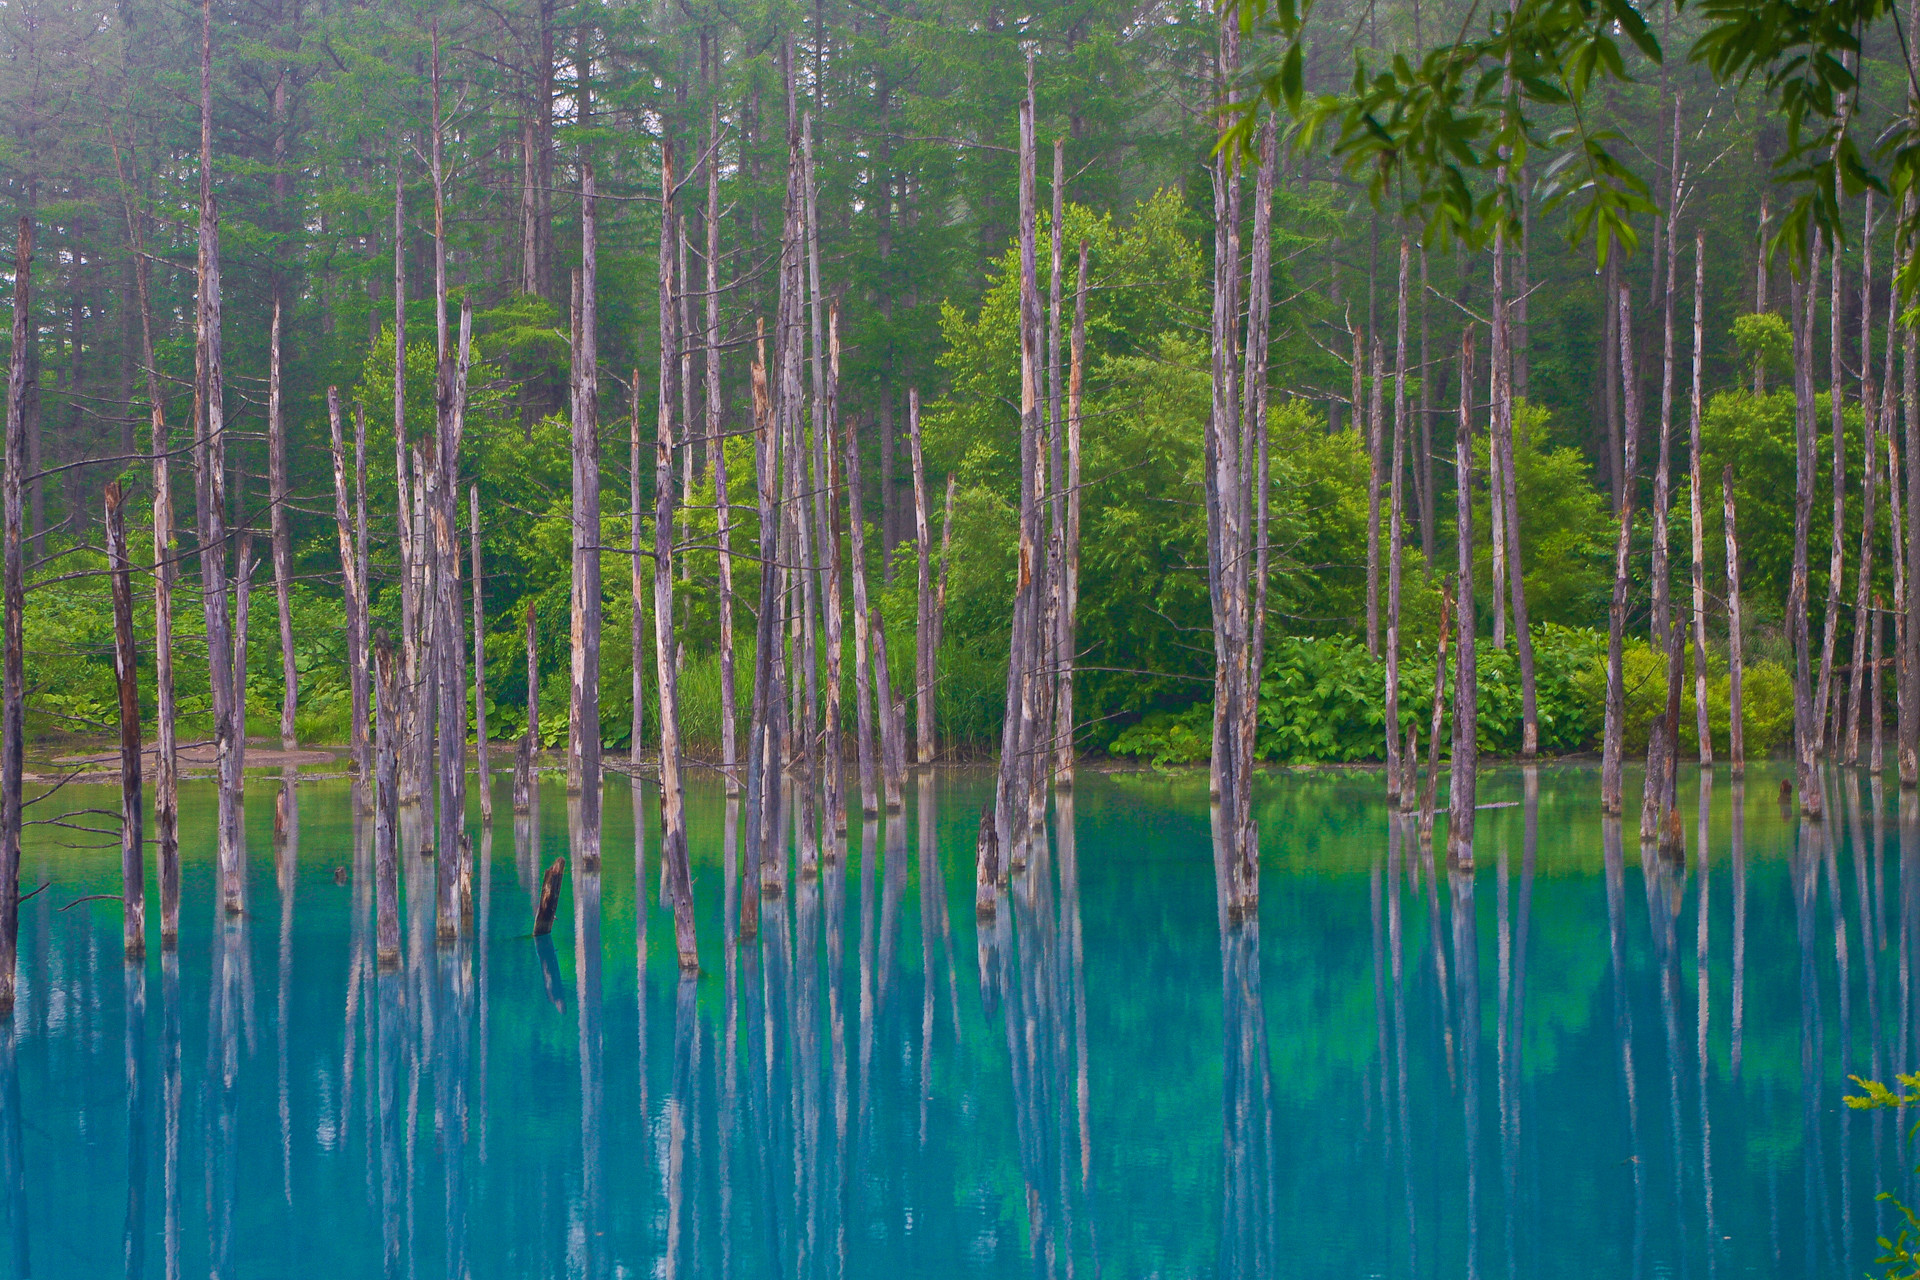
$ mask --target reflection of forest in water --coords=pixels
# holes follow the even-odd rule
[[[796,875],[764,908],[758,944],[734,946],[719,926],[738,917],[738,812],[713,789],[690,806],[704,973],[681,981],[661,893],[653,786],[609,792],[602,866],[571,859],[554,937],[526,937],[544,863],[570,847],[568,807],[558,793],[477,838],[476,933],[483,942],[434,945],[430,861],[405,829],[403,962],[388,972],[374,963],[369,839],[340,787],[254,782],[252,914],[215,918],[208,795],[185,796],[186,903],[180,952],[122,966],[111,912],[64,904],[118,883],[114,850],[66,849],[40,827],[22,876],[51,887],[23,906],[23,999],[0,1049],[0,1154],[10,1275],[110,1274],[847,1276],[905,1274],[1532,1275],[1579,1265],[1618,1274],[1860,1274],[1889,1218],[1874,1192],[1913,1189],[1900,1117],[1842,1108],[1848,1072],[1887,1079],[1920,1053],[1911,961],[1920,926],[1920,822],[1865,776],[1831,778],[1829,829],[1781,817],[1768,773],[1701,784],[1684,860],[1664,860],[1594,817],[1592,774],[1562,767],[1485,778],[1474,869],[1451,868],[1379,805],[1367,775],[1278,776],[1258,798],[1265,851],[1260,919],[1230,921],[1216,893],[1204,782],[1177,776],[1086,777],[988,920],[973,911],[972,829],[988,780],[962,771],[918,778],[904,811],[854,828],[817,877]]]

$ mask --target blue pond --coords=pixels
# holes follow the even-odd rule
[[[497,778],[498,820],[477,842],[475,937],[446,949],[432,943],[430,860],[406,857],[403,966],[384,974],[373,965],[370,846],[342,781],[250,777],[248,913],[216,915],[211,789],[183,792],[184,911],[179,952],[143,961],[122,962],[117,903],[71,901],[118,890],[117,850],[70,826],[29,829],[21,942],[21,1002],[0,1041],[0,1275],[289,1277],[1548,1276],[1860,1276],[1894,1219],[1875,1192],[1915,1190],[1902,1118],[1844,1108],[1848,1074],[1885,1078],[1920,1066],[1920,819],[1901,823],[1896,792],[1860,774],[1835,775],[1824,828],[1781,814],[1774,771],[1683,786],[1688,858],[1667,862],[1601,823],[1592,769],[1495,770],[1483,780],[1473,871],[1448,871],[1389,817],[1374,774],[1277,775],[1261,782],[1262,900],[1257,925],[1224,927],[1217,901],[1203,777],[1090,775],[1056,813],[1052,849],[1018,876],[991,923],[973,911],[973,835],[988,776],[948,771],[910,786],[905,814],[849,831],[844,856],[767,904],[757,943],[731,945],[730,814],[716,786],[689,798],[702,975],[681,981],[660,888],[655,791],[609,786],[601,868],[570,862],[552,939],[529,937],[539,867],[568,851],[568,806],[556,787],[516,821]],[[74,785],[32,811],[113,809],[117,792]],[[291,820],[276,838],[273,816],[285,786]]]

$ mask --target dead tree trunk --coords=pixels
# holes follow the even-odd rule
[[[104,511],[115,633],[115,670],[119,704],[120,772],[122,809],[121,860],[123,887],[123,948],[127,960],[138,960],[145,955],[145,887],[143,829],[142,747],[133,615],[132,568],[126,535],[121,485],[116,481],[106,485]]]
[[[1671,653],[1678,640],[1672,626],[1672,572],[1670,538],[1672,455],[1672,399],[1674,367],[1674,313],[1677,255],[1671,250],[1675,244],[1670,193],[1666,268],[1662,275],[1662,352],[1659,427],[1652,513],[1651,599],[1652,642],[1656,651]],[[1669,667],[1666,710],[1649,736],[1639,837],[1644,845],[1658,840],[1665,809],[1669,734],[1679,713],[1679,674]]]
[[[514,809],[516,813],[530,812],[534,786],[533,766],[540,746],[539,711],[539,672],[535,605],[529,601],[525,611],[525,640],[527,684],[526,705],[527,723],[516,762],[516,774],[514,788]]]
[[[1842,347],[1844,312],[1841,244],[1836,240],[1832,248],[1830,280],[1830,429],[1832,453],[1831,464],[1833,501],[1828,591],[1815,705],[1813,750],[1822,755],[1827,752],[1831,731],[1828,715],[1831,699],[1834,655],[1837,646],[1844,567],[1846,471]]]
[[[1898,435],[1893,422],[1893,410],[1890,405],[1887,411],[1887,428],[1884,437],[1887,461],[1887,489],[1889,513],[1889,557],[1893,576],[1892,648],[1889,658],[1894,667],[1895,729],[1894,751],[1897,763],[1900,747],[1898,737],[1900,727],[1905,723],[1907,690],[1905,679],[1906,581],[1905,528],[1902,505],[1902,476]],[[1889,396],[1892,391],[1892,373],[1889,367]]]
[[[1504,218],[1496,222],[1493,258],[1493,332],[1491,352],[1493,395],[1490,455],[1497,454],[1497,483],[1489,496],[1500,507],[1498,561],[1503,561],[1504,579],[1496,568],[1492,589],[1497,599],[1505,588],[1511,607],[1511,621],[1521,688],[1522,756],[1529,759],[1537,755],[1539,734],[1534,656],[1525,587],[1517,483],[1513,414],[1514,398],[1514,358],[1511,337],[1511,303],[1508,297],[1506,225]],[[1520,307],[1526,306],[1523,289]]]
[[[1077,641],[1077,598],[1080,561],[1080,489],[1082,410],[1085,365],[1088,244],[1083,238],[1079,246],[1073,321],[1070,343],[1066,420],[1066,518],[1057,663],[1055,751],[1055,787],[1073,787],[1076,762],[1073,676]],[[939,577],[935,600],[930,604],[929,688],[937,687],[939,638],[943,613],[955,483],[949,475]]]
[[[1470,325],[1463,327],[1460,357],[1459,414],[1456,436],[1456,586],[1459,622],[1459,645],[1457,650],[1451,759],[1448,855],[1450,865],[1465,868],[1473,865],[1473,830],[1477,776],[1477,643],[1473,585],[1472,468],[1472,378],[1474,359],[1473,331]],[[1613,673],[1618,671],[1618,633],[1616,629],[1609,686],[1609,723],[1611,727]]]
[[[879,811],[873,717],[874,695],[870,656],[873,642],[868,604],[865,525],[858,435],[850,428],[845,431],[844,445],[849,507],[849,566],[854,617],[856,749],[863,815],[871,816]],[[832,342],[837,349],[837,315],[829,318],[833,329]],[[880,693],[882,707],[885,703],[884,692]]]
[[[709,110],[709,161],[707,165],[705,343],[705,408],[709,455],[713,459],[717,515],[720,650],[722,770],[726,795],[738,795],[741,789],[738,746],[734,600],[732,573],[732,516],[725,444],[721,431],[721,342],[719,300],[719,228],[721,216],[718,154],[721,135],[717,103]]]
[[[1445,705],[1449,614],[1452,607],[1452,598],[1443,583],[1441,587],[1441,610],[1438,624],[1434,678],[1427,757],[1427,774],[1419,805],[1418,830],[1423,841],[1431,839],[1436,802],[1442,732],[1445,721]]]
[[[1855,629],[1843,759],[1846,764],[1858,762],[1864,688],[1864,667],[1869,629],[1877,631],[1877,616],[1869,611],[1870,583],[1874,559],[1873,542],[1878,500],[1878,473],[1881,454],[1877,436],[1883,431],[1891,434],[1893,393],[1893,333],[1897,325],[1897,313],[1892,311],[1897,290],[1890,289],[1890,308],[1884,379],[1877,405],[1871,391],[1871,330],[1865,313],[1871,304],[1871,257],[1868,249],[1862,276],[1863,450],[1862,521],[1860,551],[1856,578]],[[1869,198],[1869,231],[1871,203]]]
[[[867,585],[865,542],[860,516],[863,506],[863,477],[857,439],[851,430],[846,433],[845,448],[849,502],[852,514],[850,557],[853,603],[856,614],[856,638],[866,636],[867,662],[856,664],[856,712],[867,725],[867,699],[860,696],[863,691],[871,696],[872,715],[878,723],[877,761],[873,757],[875,746],[870,737],[864,752],[868,767],[877,765],[885,808],[890,812],[900,809],[903,778],[895,765],[895,754],[904,763],[904,747],[894,743],[895,731],[904,727],[897,722],[886,662],[884,628],[877,605],[871,603]],[[838,357],[837,315],[833,316],[831,343]],[[869,668],[862,679],[861,666]]]
[[[485,609],[483,595],[483,579],[484,567],[480,526],[480,500],[477,484],[469,487],[469,505],[471,540],[473,633],[473,696],[476,754],[476,778],[482,822],[490,825],[493,815],[487,719],[487,693],[485,647]]]
[[[1249,624],[1246,691],[1242,704],[1240,730],[1250,769],[1257,737],[1257,716],[1264,665],[1269,569],[1269,517],[1270,467],[1268,428],[1271,320],[1272,206],[1278,173],[1277,130],[1270,118],[1263,128],[1252,225],[1242,403],[1247,420],[1242,445],[1242,473],[1251,472],[1254,489],[1252,552],[1253,582]],[[1076,334],[1084,346],[1084,249],[1079,293],[1076,302]],[[1075,543],[1071,590],[1077,590],[1078,506],[1069,515],[1069,527]],[[1074,422],[1073,485],[1078,485],[1078,423]],[[1394,583],[1399,583],[1400,559],[1397,550],[1394,557]],[[1395,501],[1399,505],[1399,482],[1396,478]],[[1404,385],[1396,391],[1404,403]],[[1396,516],[1396,536],[1400,536],[1400,522]],[[1401,349],[1405,347],[1403,319]]]
[[[927,492],[922,443],[918,388],[909,390],[909,428],[916,543],[916,630],[914,691],[916,711],[915,758],[919,766],[928,768],[934,761],[933,655],[931,651],[932,612],[932,554]]]
[[[809,307],[814,377],[813,398],[811,534],[809,578],[817,605],[808,607],[809,631],[817,613],[824,636],[824,709],[818,758],[821,789],[833,836],[845,831],[847,822],[841,704],[841,675],[844,649],[837,509],[837,449],[832,447],[838,413],[838,361],[823,350],[818,198],[810,119],[804,138],[804,155],[808,250]],[[819,666],[808,656],[809,682]],[[807,831],[815,829],[809,818]]]
[[[5,644],[0,663],[0,1015],[10,1014],[15,1001],[24,768],[24,580],[23,499],[27,454],[25,410],[31,362],[27,351],[34,340],[31,318],[31,278],[35,230],[29,216],[21,216],[17,227],[11,359],[8,388],[4,469],[0,474],[0,548],[0,640]]]
[[[245,693],[233,687],[233,641],[227,600],[224,381],[222,363],[220,247],[212,184],[211,0],[202,0],[200,197],[198,234],[199,284],[196,311],[196,510],[216,757],[219,882],[224,911],[231,916],[244,910],[244,833],[240,800],[244,743],[237,741],[237,702]]]
[[[777,742],[772,722],[779,696],[772,658],[777,636],[775,595],[777,580],[777,532],[774,510],[774,477],[777,473],[777,446],[768,391],[764,347],[759,345],[750,371],[753,402],[760,579],[757,599],[753,681],[747,741],[746,830],[738,936],[744,943],[757,937],[764,860],[772,855],[769,844],[777,810],[778,778]]]
[[[430,650],[437,702],[437,931],[442,942],[457,938],[471,918],[471,878],[464,829],[465,806],[466,672],[463,658],[465,622],[460,597],[460,535],[457,471],[470,362],[471,307],[462,305],[457,359],[451,350],[441,360],[437,383],[438,414],[430,476],[434,604],[433,639]]]
[[[335,523],[341,559],[348,663],[351,671],[363,672],[367,661],[365,649],[367,595],[348,507],[343,429],[338,388],[329,386],[327,395],[335,500]],[[364,790],[373,784],[367,754],[366,725],[366,685],[364,679],[352,681],[353,720],[351,746],[356,786]]]
[[[1920,592],[1910,588],[1920,573],[1920,523],[1914,516],[1920,509],[1920,334],[1911,326],[1904,326],[1902,345],[1902,388],[1906,465],[1905,483],[1906,521],[1905,539],[1896,556],[1904,562],[1904,575],[1910,586],[1905,601],[1897,601],[1900,695],[1897,760],[1901,788],[1910,789],[1920,782],[1920,626],[1915,614]],[[1903,218],[1912,219],[1917,207],[1912,190],[1903,197]],[[1889,487],[1899,487],[1898,469]]]
[[[687,846],[673,623],[673,520],[675,507],[673,465],[674,435],[670,367],[675,345],[673,220],[663,214],[658,274],[661,363],[656,423],[653,605],[660,736],[659,765],[663,863],[671,892],[679,963],[683,973],[698,971]],[[662,207],[673,198],[673,169],[670,149],[662,149]]]
[[[600,777],[599,678],[601,607],[597,344],[597,218],[593,162],[582,160],[582,265],[579,275],[579,332],[574,351],[575,387],[572,419],[574,576],[570,692],[569,790],[589,798],[582,811],[583,830],[598,831]]]
[[[1814,495],[1816,434],[1812,363],[1813,328],[1817,309],[1815,302],[1821,253],[1820,235],[1816,230],[1807,282],[1794,277],[1790,281],[1793,339],[1796,480],[1793,556],[1787,606],[1787,624],[1794,649],[1795,763],[1803,815],[1817,819],[1821,808],[1815,761],[1820,730],[1813,695],[1813,665],[1808,616],[1808,544]]]
[[[639,371],[635,368],[630,383],[629,459],[630,573],[631,612],[630,623],[630,694],[631,698],[629,768],[632,776],[638,778],[643,763],[644,747],[644,707],[645,597],[650,588],[643,553],[646,518],[643,505],[642,482],[643,466],[640,434]]]
[[[1404,788],[1411,788],[1417,780],[1403,775],[1399,706],[1400,682],[1400,630],[1403,558],[1404,464],[1407,404],[1407,329],[1411,258],[1411,238],[1403,234],[1400,241],[1396,320],[1396,336],[1388,530],[1388,611],[1387,615],[1385,717],[1387,793],[1390,800],[1399,799]],[[1404,764],[1407,773],[1417,773],[1417,761]]]
[[[277,287],[273,299],[269,349],[268,432],[271,547],[281,648],[283,695],[280,723],[282,749],[291,751],[298,745],[295,724],[298,699],[298,674],[295,659],[291,604],[292,554],[288,512],[289,496],[282,386],[282,305]]]
[[[1609,615],[1608,657],[1602,767],[1602,810],[1609,815],[1620,815],[1623,801],[1622,767],[1625,703],[1623,652],[1631,563],[1633,511],[1640,415],[1639,389],[1633,354],[1630,286],[1622,280],[1615,297],[1615,330],[1624,400],[1621,465],[1617,489],[1617,525],[1613,584]],[[1467,629],[1467,596],[1463,586],[1460,600],[1463,647]]]
[[[1742,703],[1744,671],[1743,656],[1743,623],[1741,610],[1739,553],[1736,526],[1736,503],[1733,484],[1733,469],[1730,463],[1723,469],[1723,521],[1726,541],[1729,672],[1729,711],[1730,715],[1729,762],[1731,771],[1736,778],[1744,773],[1744,733]]]
[[[1883,697],[1882,664],[1884,621],[1884,600],[1877,592],[1873,599],[1873,610],[1870,623],[1872,629],[1870,694],[1871,698],[1870,723],[1869,772],[1877,776],[1883,772]]]
[[[413,515],[414,491],[407,440],[405,404],[406,366],[406,299],[404,187],[400,157],[396,155],[395,166],[393,427],[396,473],[396,549],[401,600],[400,704],[395,708],[398,803],[417,802],[424,786],[414,740],[422,734],[422,688],[420,658],[420,585],[417,575],[418,553]]]
[[[1708,650],[1707,646],[1702,445],[1704,322],[1704,232],[1696,232],[1695,252],[1692,377],[1690,397],[1689,483],[1692,589],[1692,611],[1695,670],[1696,731],[1699,763],[1709,768],[1714,760],[1708,708]]]
[[[1384,351],[1376,333],[1372,341],[1369,409],[1366,414],[1368,463],[1367,596],[1367,643],[1370,655],[1380,657],[1380,590],[1381,524],[1384,477],[1384,410],[1383,405]],[[1356,402],[1356,415],[1360,408]]]
[[[374,643],[375,674],[378,682],[372,788],[374,793],[374,849],[377,961],[382,968],[397,968],[400,956],[400,931],[398,913],[398,708],[403,696],[398,686],[392,644],[383,630]]]
[[[153,566],[155,610],[156,756],[154,775],[154,831],[161,900],[161,938],[163,952],[177,946],[179,895],[178,834],[178,775],[172,654],[173,632],[173,589],[178,573],[170,477],[171,437],[165,419],[165,399],[153,354],[150,264],[145,248],[142,218],[134,214],[117,142],[110,127],[109,132],[128,225],[141,337],[140,355],[145,373],[150,421],[150,458],[153,493]]]

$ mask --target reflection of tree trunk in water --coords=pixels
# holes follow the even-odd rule
[[[1837,840],[1834,825],[1823,831],[1822,848],[1835,950],[1838,1000],[1838,1041],[1843,1068],[1852,1054],[1850,956],[1845,915],[1837,865]],[[1852,1146],[1850,1139],[1852,1108],[1842,1107],[1839,1117],[1839,1139],[1835,1151],[1839,1169],[1840,1206],[1841,1218],[1838,1234],[1830,1248],[1830,1255],[1837,1251],[1841,1256],[1837,1260],[1830,1257],[1830,1265],[1844,1265],[1846,1274],[1859,1274],[1854,1257],[1851,1190]],[[1822,811],[1833,813],[1832,798],[1826,796]]]
[[[295,892],[297,886],[299,826],[295,782],[296,769],[288,769],[277,799],[275,852],[277,888],[281,899],[276,1027],[277,1091],[282,1153],[283,1197],[289,1208],[293,1203],[291,1163],[292,1129],[288,1043],[292,989]],[[366,877],[357,875],[353,879],[353,931],[357,937],[357,965],[365,966]],[[354,841],[357,862],[360,841]]]
[[[1710,1064],[1708,1040],[1711,1021],[1710,913],[1711,896],[1710,819],[1713,785],[1713,772],[1703,769],[1700,774],[1696,840],[1698,879],[1696,895],[1696,1059],[1698,1074],[1696,1083],[1700,1129],[1699,1162],[1705,1239],[1709,1277],[1716,1275],[1720,1239],[1715,1220],[1712,1148],[1709,1099]]]
[[[180,1165],[182,1093],[182,1038],[178,951],[169,947],[162,953],[161,1073],[163,1140],[163,1252],[167,1277],[180,1275]],[[11,1025],[0,1029],[0,1074],[11,1079],[12,1053]],[[22,1250],[15,1249],[15,1275],[26,1275]],[[13,1172],[17,1165],[9,1162],[6,1171],[9,1192],[16,1185]],[[15,1093],[7,1089],[5,1095],[11,1104]],[[7,1115],[16,1116],[18,1111],[9,1105]],[[17,1213],[13,1221],[21,1223]],[[16,1232],[25,1229],[16,1224]]]
[[[1730,791],[1730,847],[1733,887],[1732,989],[1731,994],[1729,1067],[1732,1080],[1736,1085],[1741,1079],[1744,1000],[1746,915],[1745,790],[1740,773],[1736,770]]]
[[[1676,1238],[1684,1239],[1685,1227],[1679,1195],[1684,1174],[1680,1094],[1680,1031],[1679,1027],[1680,965],[1678,923],[1685,892],[1685,863],[1642,844],[1641,851],[1642,874],[1654,961],[1657,970],[1662,1028],[1665,1036],[1669,1095],[1669,1115]]]
[[[734,1275],[732,1244],[734,1231],[733,1152],[736,1144],[744,1140],[740,1131],[741,1109],[739,1078],[741,999],[740,975],[742,966],[735,931],[722,923],[727,945],[723,948],[724,966],[723,1033],[721,1051],[717,1164],[718,1216],[720,1243],[720,1275]],[[728,795],[723,816],[723,922],[734,921],[741,881],[738,857],[740,801]],[[640,947],[639,988],[641,1008],[639,1070],[645,1080],[644,949]],[[717,438],[713,445],[715,460],[721,459],[721,442]],[[645,1091],[642,1083],[643,1115]]]
[[[446,1275],[455,1277],[469,1275],[466,1161],[466,1146],[469,1123],[466,1088],[470,1042],[469,1010],[471,998],[470,944],[464,941],[435,950],[436,985],[432,1034],[421,1039],[423,1054],[431,1054],[434,1080],[435,1133],[439,1136],[443,1166]]]
[[[1820,1269],[1817,1260],[1819,1241],[1826,1232],[1826,1182],[1821,1138],[1822,1116],[1823,1028],[1815,934],[1819,876],[1821,871],[1820,828],[1807,818],[1799,826],[1799,842],[1791,863],[1799,956],[1802,1153],[1805,1166],[1803,1217],[1807,1272],[1814,1275]]]
[[[1511,1147],[1510,1166],[1518,1171],[1523,1154],[1524,1064],[1526,985],[1533,887],[1537,865],[1539,810],[1539,777],[1537,768],[1529,767],[1523,770],[1523,845],[1512,958],[1512,990],[1509,1017],[1509,1051],[1507,1065],[1512,1101],[1507,1139]],[[1532,1222],[1532,1205],[1529,1197],[1520,1204],[1522,1222]]]
[[[1645,1248],[1645,1170],[1641,1155],[1641,1143],[1633,1053],[1632,1013],[1627,984],[1624,929],[1624,861],[1622,824],[1612,817],[1603,822],[1603,834],[1611,973],[1614,1005],[1614,1035],[1621,1057],[1622,1082],[1633,1171],[1634,1209],[1632,1235],[1631,1274],[1636,1277],[1641,1274]]]
[[[4,1179],[4,1195],[9,1226],[9,1243],[14,1275],[24,1277],[31,1275],[21,1099],[14,1025],[9,1018],[0,1028],[0,1179]],[[170,1259],[177,1250],[177,1227],[175,1223],[171,1239]],[[175,953],[167,952],[165,959],[174,960]]]
[[[933,772],[923,768],[917,778],[916,822],[918,831],[918,864],[920,891],[923,986],[920,1040],[918,1139],[921,1152],[925,1153],[932,1086],[933,1041],[936,1007],[935,939],[939,936],[945,905],[933,818],[934,797]],[[916,480],[919,477],[917,425],[915,430]]]
[[[123,1251],[129,1280],[144,1274],[144,1260],[147,1243],[146,1193],[148,1156],[148,1121],[146,1103],[146,974],[144,962],[134,959],[123,966],[124,994],[123,1007],[124,1083],[126,1091],[127,1155],[127,1190],[123,1237]],[[16,1101],[9,1090],[5,1098],[10,1114]]]
[[[678,983],[674,1042],[673,1087],[666,1103],[668,1154],[664,1172],[667,1207],[667,1234],[663,1261],[665,1275],[671,1278],[683,1275],[683,1221],[687,1210],[686,1197],[689,1098],[693,1087],[695,1020],[695,982],[684,975]]]
[[[1474,874],[1470,868],[1451,866],[1448,875],[1451,899],[1452,937],[1462,1063],[1464,1127],[1466,1152],[1466,1276],[1471,1280],[1479,1275],[1479,1158],[1480,1154],[1479,1075],[1480,1011],[1477,959],[1478,953]]]
[[[579,1059],[583,1237],[585,1241],[584,1274],[591,1278],[609,1274],[607,1250],[607,1198],[605,1168],[605,1122],[602,1006],[602,882],[599,870],[585,868],[581,860],[573,862],[577,1042]]]
[[[827,1188],[828,1213],[833,1235],[834,1274],[846,1275],[849,1241],[847,1196],[848,1178],[849,1093],[845,1010],[843,996],[846,985],[845,926],[846,877],[844,781],[840,782],[840,805],[835,815],[838,830],[828,830],[829,860],[824,876],[826,961],[832,1119],[832,1136],[822,1176]],[[926,893],[927,879],[922,878],[922,893]]]
[[[377,1156],[381,1236],[382,1276],[395,1277],[401,1274],[400,1154],[398,1082],[403,1055],[403,1003],[402,980],[397,969],[383,969],[376,979],[377,998],[376,1096]]]
[[[1413,1186],[1411,1115],[1409,1092],[1410,1074],[1407,1059],[1407,1029],[1402,892],[1402,872],[1409,855],[1408,841],[1416,831],[1407,820],[1390,822],[1387,869],[1387,924],[1392,1006],[1395,1118],[1402,1139],[1398,1148],[1407,1236],[1407,1275],[1419,1276],[1419,1234]]]
[[[1363,1091],[1363,1129],[1371,1134],[1373,1127],[1374,1106],[1379,1105],[1383,1156],[1390,1157],[1393,1147],[1394,1125],[1391,1109],[1387,1103],[1390,1060],[1388,1047],[1384,908],[1381,859],[1377,851],[1371,860],[1369,873],[1374,1018],[1375,1024],[1375,1060],[1379,1073],[1377,1083],[1370,1069]],[[1393,824],[1390,803],[1389,828]]]
[[[799,1215],[797,1238],[798,1275],[812,1274],[819,1256],[825,1206],[820,1191],[820,1090],[822,1069],[818,1028],[820,1015],[819,940],[822,913],[821,888],[818,876],[802,877],[795,896],[794,1032],[792,1078],[795,1134],[794,1193]]]
[[[232,1275],[235,1263],[235,1212],[238,1193],[240,1067],[247,936],[245,915],[231,915],[215,923],[210,962],[210,1001],[208,1025],[208,1056],[203,1111],[206,1126],[205,1149],[208,1200],[209,1266],[214,1275]]]

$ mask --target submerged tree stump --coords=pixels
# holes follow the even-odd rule
[[[564,868],[564,858],[557,856],[544,873],[540,897],[536,910],[533,932],[534,937],[543,937],[550,933],[557,909]]]

